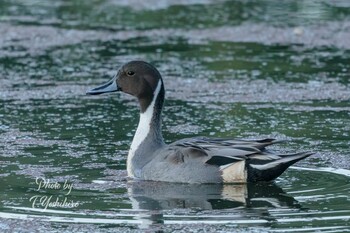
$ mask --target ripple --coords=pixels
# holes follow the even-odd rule
[[[151,229],[156,226],[162,228],[175,229],[179,226],[200,226],[208,229],[212,226],[221,227],[228,227],[232,225],[240,227],[251,227],[263,230],[267,225],[271,231],[293,232],[302,229],[303,231],[326,230],[330,229],[330,225],[335,225],[334,230],[344,230],[349,227],[350,211],[345,204],[337,205],[339,199],[346,198],[350,189],[348,176],[350,172],[344,169],[334,169],[328,168],[310,169],[294,167],[277,181],[277,185],[264,183],[243,185],[196,185],[134,181],[127,183],[128,195],[124,196],[116,193],[111,184],[117,185],[114,181],[102,180],[92,182],[91,186],[109,187],[102,192],[89,191],[88,184],[82,185],[77,185],[71,197],[77,200],[81,199],[83,208],[77,211],[50,208],[45,211],[42,209],[23,206],[24,202],[20,205],[7,205],[2,208],[0,215],[5,225],[11,220],[48,222],[76,224],[95,224],[102,226],[106,224],[120,227],[125,226],[137,226],[142,229]],[[109,203],[131,203],[130,208],[121,208],[115,209],[114,205],[105,205]],[[308,176],[323,182],[309,182],[307,186],[303,185]],[[104,210],[100,210],[102,206],[106,206]],[[322,225],[327,220],[327,226]],[[93,203],[92,207],[87,203]]]

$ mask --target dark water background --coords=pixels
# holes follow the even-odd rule
[[[350,1],[216,1],[206,0],[178,1],[102,0],[86,1],[0,0],[0,232],[92,232],[139,231],[246,232],[350,232],[350,134]],[[271,184],[227,185],[187,185],[146,182],[128,182],[126,178],[126,155],[138,121],[138,110],[134,99],[121,94],[93,97],[85,96],[86,90],[110,79],[120,65],[132,59],[146,60],[156,65],[164,77],[167,98],[164,114],[164,136],[168,142],[187,137],[202,135],[221,137],[254,138],[274,137],[288,141],[273,148],[282,152],[315,151],[315,155],[299,163]],[[73,208],[52,207],[45,210],[39,205],[32,206],[34,196],[63,200],[79,204]],[[37,178],[59,182],[60,188],[38,188]],[[73,185],[72,191],[62,190],[64,182]]]

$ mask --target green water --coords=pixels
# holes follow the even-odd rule
[[[113,0],[69,1],[0,0],[0,232],[135,232],[151,231],[234,232],[350,232],[350,103],[350,3],[346,1],[198,1],[117,1]],[[135,100],[126,95],[116,94],[93,97],[84,95],[86,90],[110,79],[122,64],[133,59],[141,59],[153,63],[163,75],[167,97],[164,110],[163,133],[167,142],[198,135],[221,137],[252,138],[272,137],[287,141],[272,148],[281,152],[312,151],[318,152],[286,172],[272,184],[226,185],[190,185],[129,181],[126,176],[126,157],[138,120],[138,110]],[[63,208],[56,206],[46,207],[34,198],[64,201],[73,205]],[[41,178],[61,187],[38,187]],[[62,188],[65,183],[72,186],[70,191]]]

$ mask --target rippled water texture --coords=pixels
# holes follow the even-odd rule
[[[325,1],[214,1],[210,0],[174,1],[107,0],[83,1],[0,0],[0,232],[130,232],[162,230],[166,231],[199,232],[350,232],[350,86],[350,2],[345,0]],[[93,97],[84,95],[86,90],[110,79],[120,65],[132,59],[142,59],[153,63],[163,75],[167,94],[163,132],[168,143],[181,138],[202,135],[220,137],[255,138],[273,137],[287,141],[272,148],[283,152],[312,151],[318,152],[290,169],[273,183],[240,185],[190,185],[131,181],[126,178],[126,156],[138,119],[138,110],[135,100],[126,95],[116,94]]]

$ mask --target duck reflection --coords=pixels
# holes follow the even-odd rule
[[[238,211],[240,216],[251,215],[253,212],[256,217],[260,217],[268,221],[274,220],[268,213],[267,209],[284,208],[301,208],[300,204],[291,196],[287,194],[278,186],[274,183],[240,184],[225,185],[221,184],[184,184],[160,182],[136,181],[132,181],[128,183],[128,193],[134,210],[149,210],[139,215],[138,219],[142,221],[141,228],[147,228],[165,223],[162,210],[177,210],[181,209],[194,210],[212,210],[225,209],[232,211],[236,214]]]
[[[133,205],[133,209],[156,210],[167,209],[192,209],[194,208],[203,210],[222,209],[233,208],[241,206],[252,207],[256,208],[261,207],[290,207],[299,208],[300,206],[295,199],[287,194],[278,186],[274,183],[242,184],[222,185],[224,184],[184,184],[160,182],[138,181],[133,181],[128,183],[128,193]]]

